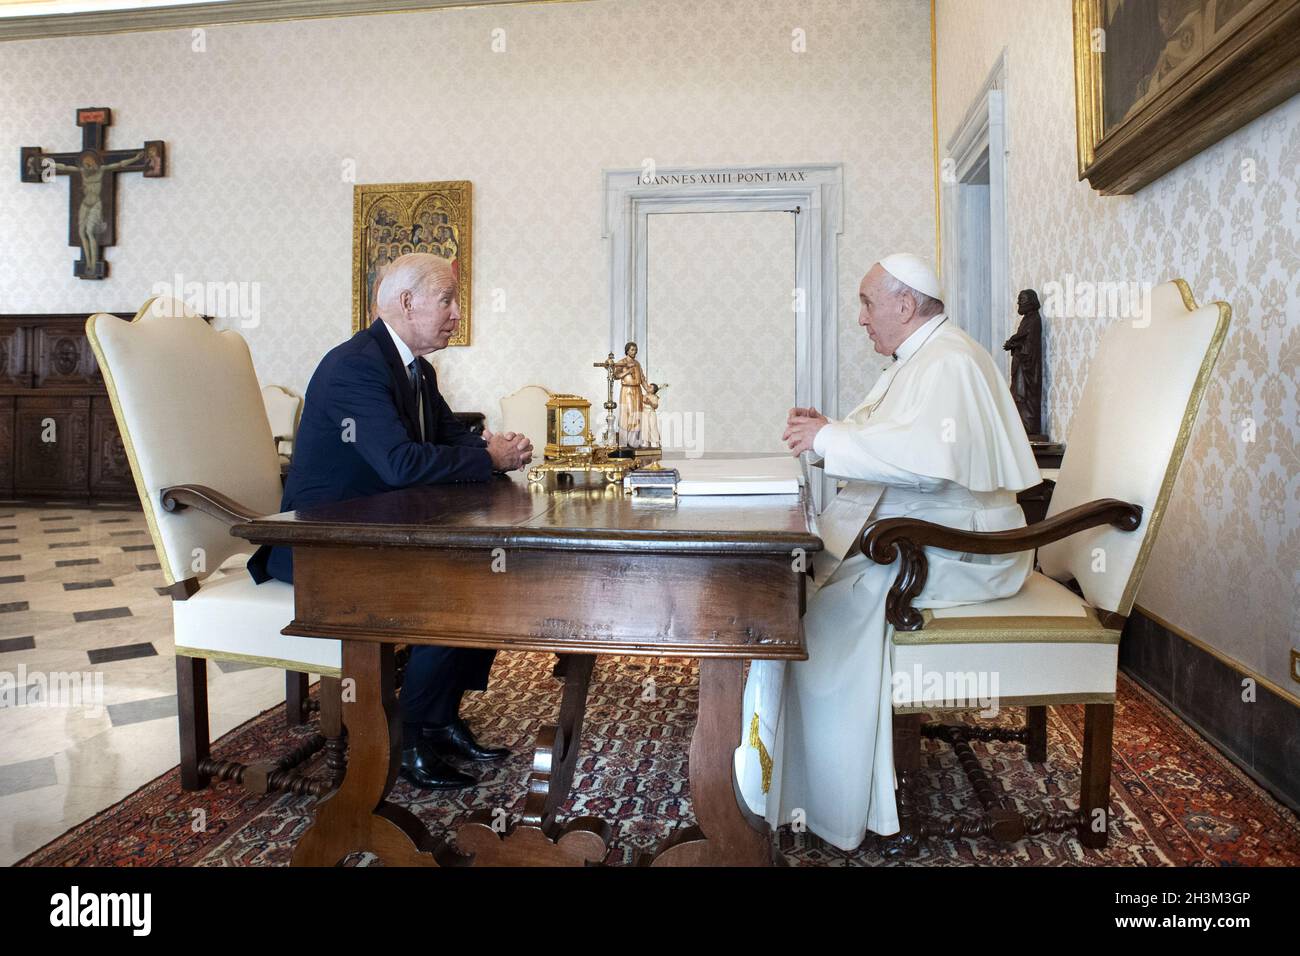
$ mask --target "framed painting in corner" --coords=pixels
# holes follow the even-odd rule
[[[352,312],[354,333],[368,326],[374,316],[374,281],[382,268],[401,255],[413,252],[433,253],[456,262],[461,320],[456,334],[448,343],[452,346],[470,345],[472,288],[472,187],[469,181],[389,184],[359,184],[354,187]]]
[[[1073,0],[1076,110],[1079,176],[1106,195],[1133,193],[1300,90],[1300,0]]]

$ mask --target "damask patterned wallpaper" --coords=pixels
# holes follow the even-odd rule
[[[291,22],[2,44],[0,51],[0,155],[14,158],[9,176],[0,175],[0,311],[135,310],[158,282],[235,284],[256,324],[229,305],[213,310],[249,338],[260,378],[302,391],[321,354],[350,334],[352,183],[469,179],[475,184],[473,346],[439,353],[440,381],[453,406],[499,416],[498,398],[527,383],[603,398],[603,374],[590,365],[608,352],[608,248],[601,236],[601,170],[656,166],[844,162],[845,227],[839,246],[841,402],[851,409],[878,373],[866,339],[856,324],[856,283],[873,260],[900,248],[933,254],[928,3],[917,0],[597,0]],[[73,110],[94,104],[113,108],[112,148],[163,138],[170,152],[167,178],[124,177],[118,199],[119,244],[108,251],[111,278],[89,283],[71,277],[76,250],[66,246],[67,185],[21,184],[16,173],[20,145],[69,150],[80,143]],[[699,399],[717,406],[735,399],[717,388]],[[683,316],[707,332],[708,313]],[[689,369],[707,384],[710,369]]]
[[[1204,405],[1137,603],[1293,693],[1297,687],[1288,677],[1290,648],[1300,643],[1300,195],[1300,99],[1291,99],[1130,197],[1103,197],[1076,179],[1071,0],[939,0],[937,7],[939,142],[942,151],[1004,48],[1006,52],[1011,302],[1020,288],[1084,282],[1157,283],[1173,277],[1186,278],[1199,302],[1226,300],[1233,308],[1233,326]],[[1100,333],[1113,317],[1053,315],[1044,310],[1049,368],[1045,385],[1052,437],[1066,437]]]

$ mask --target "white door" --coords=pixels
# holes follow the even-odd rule
[[[788,410],[796,401],[796,317],[792,297],[795,284],[795,214],[787,211],[655,213],[648,217],[647,294],[648,380],[662,386],[659,418],[664,450],[713,454],[782,453],[785,449],[780,439]]]

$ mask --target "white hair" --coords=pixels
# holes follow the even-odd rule
[[[443,289],[456,287],[456,280],[451,261],[441,257],[426,253],[408,253],[394,260],[383,269],[378,280],[375,295],[377,309],[380,315],[391,314],[400,309],[400,298],[402,293],[408,291],[416,294],[425,293],[432,294]]]
[[[917,314],[923,317],[929,317],[940,314],[945,308],[943,301],[932,297],[915,289],[885,270],[882,279],[886,291],[894,295],[910,294],[913,298],[917,309]]]

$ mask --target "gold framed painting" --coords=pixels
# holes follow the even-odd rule
[[[1300,90],[1300,0],[1073,0],[1078,176],[1106,195],[1132,193]]]
[[[468,181],[388,184],[359,184],[354,187],[352,308],[354,332],[369,326],[374,314],[375,280],[382,268],[401,255],[413,252],[433,253],[456,262],[461,318],[457,333],[448,343],[453,346],[470,345],[472,288],[472,184]]]

